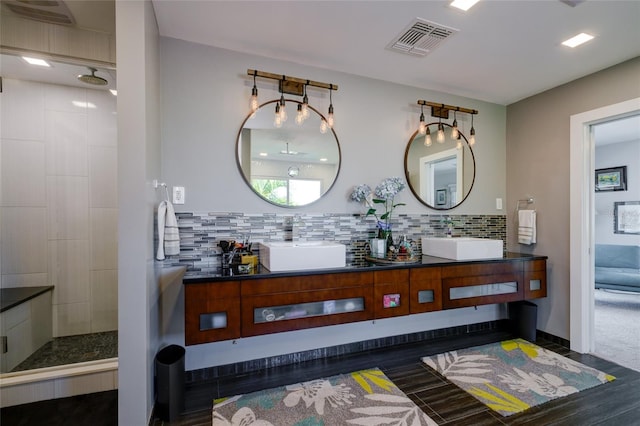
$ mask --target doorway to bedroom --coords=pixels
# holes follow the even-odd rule
[[[593,204],[594,278],[594,354],[640,372],[640,284],[640,184],[640,131],[640,114],[613,120],[592,126],[594,147],[595,189]]]

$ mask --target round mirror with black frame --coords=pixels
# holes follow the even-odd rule
[[[302,107],[302,103],[295,100],[285,100],[288,118],[277,127],[274,122],[276,105],[281,101],[277,99],[264,103],[244,120],[238,134],[236,148],[237,164],[245,181],[256,194],[269,203],[283,207],[298,207],[310,204],[318,200],[332,188],[339,173],[341,161],[341,152],[337,136],[333,128],[326,126],[324,134],[321,130],[321,124],[325,117],[313,107],[308,106],[309,116],[303,120],[297,119],[298,106]]]
[[[433,142],[427,147],[426,135],[422,135],[417,131],[411,136],[405,151],[405,173],[408,186],[419,201],[430,208],[438,210],[447,210],[457,207],[468,197],[474,184],[475,178],[475,156],[466,138],[461,132],[456,140],[451,135],[452,128],[449,124],[441,123],[444,128],[445,137],[442,143],[437,142],[436,131],[430,136]],[[429,123],[427,127],[437,129],[439,122]]]

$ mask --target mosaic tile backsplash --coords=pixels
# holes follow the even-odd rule
[[[163,266],[187,265],[187,275],[217,274],[221,270],[222,251],[217,245],[219,240],[230,240],[243,241],[248,237],[253,244],[252,250],[258,255],[258,242],[291,240],[298,241],[329,240],[339,242],[346,245],[347,264],[362,261],[367,253],[368,240],[376,235],[376,223],[373,217],[360,214],[277,214],[273,213],[253,214],[227,212],[213,213],[176,213],[180,235],[180,255],[170,256],[163,262]],[[506,216],[496,215],[469,215],[399,214],[391,221],[395,240],[404,234],[413,244],[419,254],[421,250],[420,237],[425,236],[444,236],[446,227],[442,220],[449,217],[455,221],[453,236],[489,238],[506,240]]]

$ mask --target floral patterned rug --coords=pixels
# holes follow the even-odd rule
[[[522,339],[515,339],[436,355],[421,359],[424,363],[492,409],[504,416],[509,416],[554,399],[562,397],[605,383],[612,381],[616,378]]]
[[[377,368],[265,390],[213,401],[212,426],[250,425],[259,426],[286,426],[355,425],[392,425],[433,426],[437,424],[422,411]]]

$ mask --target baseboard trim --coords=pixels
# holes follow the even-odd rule
[[[562,338],[546,332],[540,330],[536,330],[536,336],[560,345],[569,349],[570,349],[570,340]]]
[[[369,340],[311,350],[223,365],[187,371],[185,378],[186,383],[196,383],[216,379],[221,377],[244,374],[280,366],[288,365],[325,358],[345,355],[402,344],[439,339],[440,338],[462,336],[472,333],[487,331],[508,331],[510,327],[509,321],[504,319],[451,327]]]

